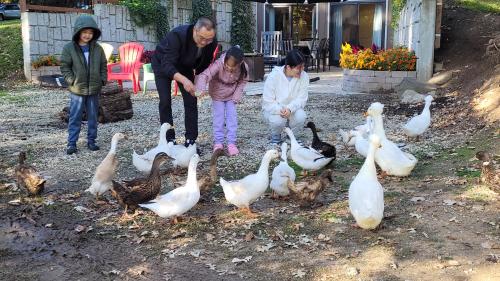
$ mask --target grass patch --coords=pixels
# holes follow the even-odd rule
[[[342,191],[348,191],[350,184],[351,183],[347,181],[347,179],[342,176],[335,176],[334,178],[334,182],[338,183],[341,192]]]
[[[358,156],[354,156],[354,157],[347,159],[343,160],[339,160],[335,162],[335,166],[338,168],[343,168],[350,167],[359,168],[363,164],[365,159]]]
[[[323,212],[320,216],[321,219],[332,223],[342,223],[343,221],[341,217],[337,216],[337,214],[329,211]]]
[[[500,14],[500,1],[496,0],[457,0],[457,3],[461,6],[468,9],[481,12],[488,12]]]
[[[469,179],[473,178],[477,178],[481,176],[481,171],[475,169],[467,168],[462,168],[456,171],[456,175],[460,177],[464,177]]]
[[[0,104],[26,104],[28,99],[27,97],[23,96],[17,95],[3,91],[0,91]],[[1,68],[0,70],[1,72]]]
[[[462,196],[469,200],[479,202],[491,202],[496,200],[497,194],[486,186],[487,185],[473,185],[468,187],[466,191],[462,193]]]
[[[9,20],[7,21],[0,22],[0,80],[4,80],[6,78],[10,75],[14,73],[22,70],[23,66],[23,52],[22,48],[21,25],[21,20]]]

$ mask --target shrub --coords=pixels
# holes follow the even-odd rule
[[[36,69],[43,66],[60,66],[61,64],[60,62],[55,56],[51,55],[49,56],[42,56],[32,62],[32,66],[35,70]]]
[[[340,66],[344,68],[362,70],[391,71],[414,71],[416,68],[416,62],[417,58],[414,52],[409,50],[405,47],[398,47],[386,50],[382,49],[379,50],[376,46],[372,45],[372,48],[362,49],[355,46],[353,47],[349,44],[342,44],[342,50],[340,56]]]

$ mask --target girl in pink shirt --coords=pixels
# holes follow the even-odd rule
[[[227,149],[229,155],[237,155],[239,151],[236,145],[237,131],[238,126],[236,104],[239,103],[242,97],[244,88],[248,80],[248,75],[247,66],[244,62],[244,52],[236,46],[231,48],[204,71],[196,77],[196,89],[204,94],[208,93],[212,99],[213,132],[214,136],[214,151],[218,149],[223,149],[224,137],[224,129],[227,129]]]

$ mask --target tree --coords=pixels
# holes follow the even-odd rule
[[[232,14],[231,37],[231,45],[239,45],[241,49],[245,52],[252,52],[254,48],[255,32],[255,21],[252,8],[250,2],[242,0],[232,0]]]
[[[193,0],[192,3],[192,14],[191,23],[195,23],[197,19],[201,17],[205,17],[212,18],[212,6],[210,0]]]

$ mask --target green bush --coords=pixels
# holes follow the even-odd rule
[[[212,15],[212,6],[210,1],[208,0],[193,0],[192,3],[192,12],[191,23],[195,23],[198,18],[203,17],[213,18]]]
[[[233,7],[232,15],[231,38],[231,45],[239,45],[241,49],[245,52],[252,52],[254,47],[255,31],[255,21],[251,5],[251,3],[246,1],[240,0],[232,0],[232,9]]]
[[[10,75],[16,72],[22,71],[23,67],[23,54],[22,45],[21,28],[21,24],[20,20],[11,20],[7,21],[0,22],[0,80],[4,80],[6,78]]]
[[[160,0],[120,0],[120,4],[127,7],[130,13],[131,18],[136,25],[140,27],[151,25],[155,26],[156,32],[156,36],[158,41],[162,40],[169,31],[170,29],[168,19],[168,12],[166,7],[162,5]]]

